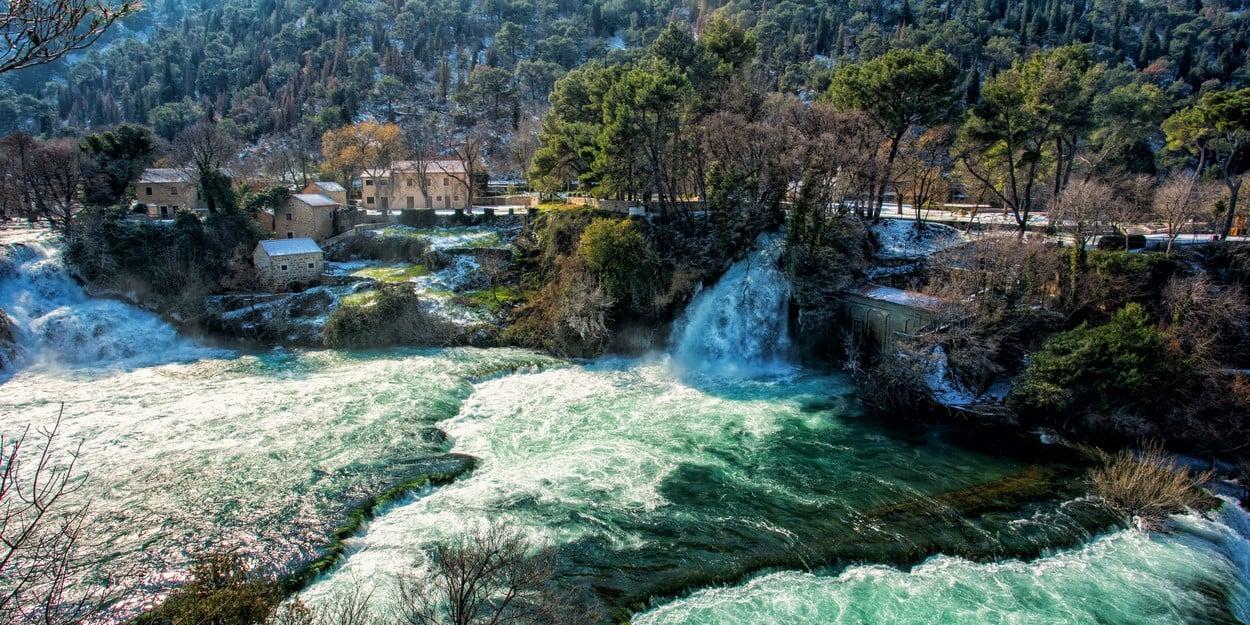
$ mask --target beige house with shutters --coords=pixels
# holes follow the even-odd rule
[[[297,283],[311,283],[317,281],[324,270],[324,253],[314,240],[307,238],[283,239],[263,240],[258,243],[253,254],[253,262],[262,280],[279,287],[285,287]]]
[[[149,168],[144,171],[134,185],[135,206],[142,205],[148,217],[154,219],[173,219],[177,210],[200,211],[205,210],[199,201],[197,187],[193,176],[188,170],[175,168]]]
[[[439,159],[426,161],[396,161],[389,169],[367,170],[361,174],[361,191],[363,208],[370,210],[431,209],[469,209],[468,177],[465,164],[458,160]],[[423,176],[427,182],[425,193],[421,184]]]

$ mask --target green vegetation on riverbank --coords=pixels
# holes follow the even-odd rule
[[[382,283],[377,290],[349,296],[330,315],[323,329],[324,342],[327,347],[350,348],[380,347],[402,345],[439,346],[449,344],[457,333],[452,323],[427,311],[418,294],[404,283]]]
[[[399,283],[408,282],[415,278],[430,274],[425,265],[416,263],[406,265],[373,267],[369,267],[355,271],[350,275],[373,279],[383,283]]]

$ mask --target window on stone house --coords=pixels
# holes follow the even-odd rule
[[[370,179],[366,179],[364,182],[365,186],[372,186],[374,185],[374,181]]]
[[[286,213],[285,215],[285,219],[288,221],[292,221],[293,218],[291,213]]]
[[[369,204],[374,204],[374,197],[370,196],[366,198],[366,203]]]
[[[407,179],[406,182],[407,187],[411,187],[415,186],[415,181],[412,179]]]
[[[293,232],[287,232],[286,234],[286,238],[291,239],[293,239]]]
[[[149,186],[145,188],[145,195],[151,196],[153,193],[153,188]]]
[[[284,264],[279,266],[281,271],[286,271],[288,270],[288,266]]]
[[[170,195],[175,196],[179,195],[178,194],[178,189],[175,187],[171,187],[170,190]]]
[[[450,184],[450,179],[445,177],[443,179],[443,186],[449,186]]]

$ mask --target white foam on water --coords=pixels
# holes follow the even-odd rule
[[[362,579],[385,588],[423,562],[427,548],[478,524],[503,521],[539,542],[560,544],[591,536],[622,549],[638,548],[648,539],[634,530],[640,518],[664,514],[669,504],[661,488],[679,466],[706,466],[733,473],[733,455],[762,455],[770,441],[787,421],[804,419],[795,400],[778,398],[769,382],[745,382],[729,392],[726,388],[706,389],[689,385],[675,375],[667,357],[643,360],[607,359],[585,366],[559,368],[492,379],[478,384],[455,418],[439,423],[454,443],[453,450],[479,458],[479,465],[469,476],[380,514],[353,543],[357,548],[336,571],[305,593],[314,602],[347,590]],[[808,383],[833,393],[834,377]],[[836,427],[832,422],[813,427]]]
[[[88,479],[67,505],[90,503],[86,524],[89,556],[98,556],[104,571],[137,566],[146,590],[131,595],[148,601],[179,580],[193,555],[214,548],[230,548],[279,568],[316,558],[332,531],[358,502],[409,476],[409,465],[444,451],[422,435],[435,423],[455,414],[471,389],[467,377],[550,360],[524,351],[465,349],[433,352],[396,351],[385,353],[275,351],[264,354],[126,369],[26,368],[0,384],[0,430],[7,436],[28,423],[44,428],[54,422],[63,402],[62,449],[83,443],[79,469]]]
[[[31,241],[4,247],[9,266],[9,276],[0,276],[0,307],[16,322],[17,341],[21,354],[18,364],[44,366],[80,366],[107,367],[139,366],[223,355],[224,351],[207,349],[177,335],[177,331],[157,315],[121,301],[92,298],[72,279],[65,267],[58,246],[44,241]]]
[[[833,577],[790,571],[764,575],[735,586],[702,590],[634,617],[634,625],[686,625],[787,623],[791,625],[890,624],[980,625],[987,623],[1038,625],[1098,623],[1105,625],[1166,625],[1207,623],[1221,615],[1247,620],[1250,567],[1250,517],[1230,501],[1209,517],[1191,513],[1177,518],[1172,532],[1157,534],[1128,530],[1111,533],[1082,547],[1029,562],[1013,561],[986,564],[939,555],[905,572],[888,566],[854,566]]]

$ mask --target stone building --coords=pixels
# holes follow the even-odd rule
[[[337,182],[329,181],[314,181],[309,183],[302,191],[303,194],[318,195],[323,195],[330,198],[335,201],[341,206],[348,206],[347,189]]]
[[[335,213],[342,205],[326,195],[300,193],[291,195],[283,206],[276,209],[273,218],[272,229],[275,237],[288,239],[307,238],[317,241],[322,241],[334,235],[334,223]]]
[[[134,185],[134,192],[136,204],[145,207],[147,216],[153,219],[172,219],[177,210],[201,211],[205,210],[198,198],[197,186],[191,173],[185,169],[167,168],[151,168],[144,171]]]
[[[363,207],[371,210],[426,209],[464,209],[470,206],[467,170],[462,160],[396,161],[390,168],[379,170],[367,170],[361,174]],[[422,191],[422,177],[426,182],[426,192]]]
[[[253,262],[262,280],[279,287],[285,287],[295,283],[309,283],[317,281],[324,269],[324,253],[316,242],[309,238],[263,240],[258,243],[253,254]]]
[[[942,304],[941,299],[925,294],[872,284],[868,284],[858,288],[842,292],[839,297],[843,327],[848,329],[853,337],[880,352],[889,352],[900,337],[914,335],[932,321],[934,313]]]

